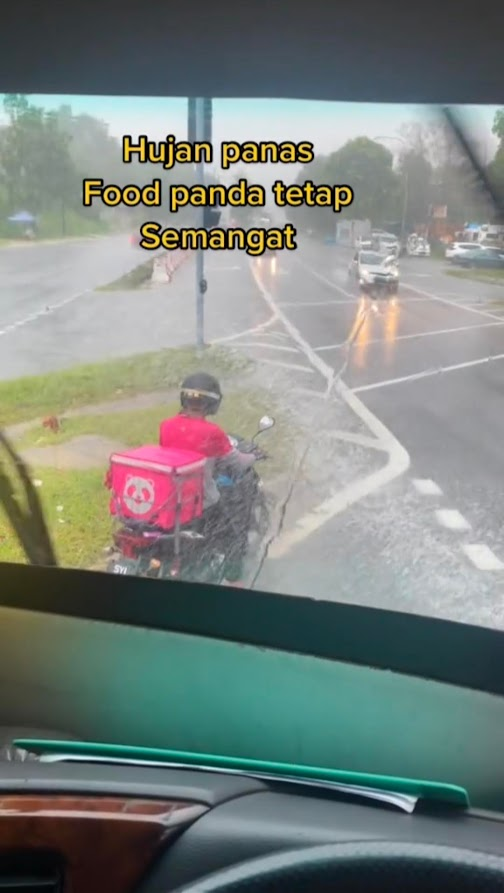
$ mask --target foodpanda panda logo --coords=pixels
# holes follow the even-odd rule
[[[126,506],[132,514],[139,515],[145,515],[153,508],[155,498],[153,481],[142,477],[129,475],[126,480],[123,493],[123,500]]]

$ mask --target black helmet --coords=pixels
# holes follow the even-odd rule
[[[207,373],[202,372],[199,372],[188,375],[183,381],[181,386],[180,399],[182,408],[195,411],[202,412],[206,415],[214,415],[218,410],[222,400],[222,394],[219,382],[215,377]]]

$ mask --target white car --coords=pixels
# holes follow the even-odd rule
[[[429,243],[425,238],[419,237],[412,238],[410,237],[407,243],[407,255],[413,257],[430,257],[431,252]]]
[[[399,283],[399,271],[395,256],[386,257],[374,251],[359,251],[354,255],[349,268],[349,274],[357,279],[361,290],[365,292],[378,290],[384,291],[388,294],[397,294]]]
[[[445,258],[449,260],[462,257],[470,251],[481,250],[481,246],[474,242],[453,242],[448,245],[445,252]]]
[[[394,237],[381,237],[378,242],[378,251],[381,255],[386,256],[394,256],[398,259],[400,252],[400,245],[398,240]]]
[[[358,237],[355,241],[355,248],[357,251],[362,250],[373,250],[373,242],[369,238],[365,237]]]

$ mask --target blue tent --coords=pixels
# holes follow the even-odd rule
[[[31,224],[35,223],[36,219],[35,216],[26,211],[22,211],[8,218],[8,222],[18,223]]]

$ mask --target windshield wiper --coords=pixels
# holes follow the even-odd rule
[[[54,566],[58,564],[42,507],[36,490],[31,480],[27,467],[4,433],[0,429],[0,501],[29,563],[38,566]],[[6,471],[7,463],[2,453],[9,459],[15,469],[22,492],[25,498],[26,508],[22,508],[16,497],[16,479],[12,480]]]
[[[392,805],[412,813],[419,801],[428,801],[467,809],[470,805],[468,793],[463,787],[447,783],[308,766],[171,750],[110,744],[79,742],[63,742],[32,739],[19,739],[14,742],[16,746],[43,757],[43,761],[86,761],[113,762],[149,765],[163,765],[172,768],[186,768],[232,774],[249,775],[278,782],[286,781],[334,789],[349,795],[364,797]]]

